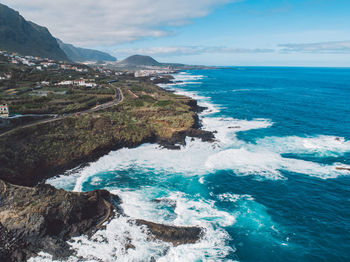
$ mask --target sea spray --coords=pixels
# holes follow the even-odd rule
[[[191,96],[199,101],[199,105],[207,108],[200,116],[203,128],[215,132],[216,142],[210,143],[188,138],[179,151],[168,150],[152,144],[146,144],[134,149],[123,149],[110,153],[72,175],[66,181],[64,176],[49,180],[53,185],[79,191],[90,190],[96,188],[105,188],[119,195],[123,201],[122,206],[126,214],[132,218],[142,218],[156,222],[174,225],[195,225],[203,227],[206,233],[199,243],[174,247],[167,243],[149,240],[141,228],[120,218],[112,220],[105,230],[99,231],[93,240],[83,237],[73,239],[72,245],[82,259],[93,261],[100,259],[107,261],[146,261],[152,257],[158,261],[222,261],[239,260],[241,256],[244,261],[254,261],[258,258],[264,261],[302,261],[305,253],[311,252],[305,248],[311,236],[309,232],[310,224],[317,225],[318,221],[311,218],[320,216],[325,219],[317,210],[328,206],[319,206],[315,200],[321,194],[315,185],[326,183],[330,186],[335,185],[331,181],[348,176],[347,172],[335,168],[339,166],[348,167],[342,159],[331,162],[316,162],[302,156],[307,155],[320,158],[346,156],[350,150],[347,137],[312,133],[308,135],[283,135],[277,136],[272,132],[281,127],[281,122],[268,114],[262,118],[256,112],[270,109],[268,103],[261,107],[258,101],[245,109],[244,102],[258,91],[260,99],[273,95],[284,90],[279,87],[268,89],[261,88],[229,87],[220,89],[206,75],[214,75],[215,72],[208,71],[200,74],[182,73],[175,75],[175,81],[184,81],[162,87],[183,95]],[[213,96],[223,94],[230,99],[229,94],[242,97],[242,104],[234,103],[230,104],[217,102]],[[240,108],[244,114],[251,109],[253,113],[249,118],[236,119]],[[343,203],[337,190],[329,194],[338,201]],[[126,250],[124,245],[130,242],[135,249]],[[298,215],[303,205],[308,206],[302,211],[303,216]],[[304,222],[302,217],[307,216],[306,225],[297,223]],[[280,115],[287,114],[288,104]],[[237,114],[227,114],[236,108]],[[213,85],[213,91],[207,88],[208,84]],[[336,212],[336,207],[332,204],[332,213]],[[218,74],[230,74],[225,71],[219,71]],[[322,242],[325,238],[319,238],[317,242]],[[286,128],[285,133],[291,132]]]

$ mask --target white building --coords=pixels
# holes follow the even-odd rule
[[[57,84],[58,85],[72,85],[73,83],[73,81],[69,80],[65,80],[67,81],[62,81]]]
[[[9,115],[9,108],[7,104],[1,104],[0,107],[0,117],[8,117]]]

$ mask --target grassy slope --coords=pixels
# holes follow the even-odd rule
[[[0,178],[16,184],[27,185],[32,185],[56,171],[71,167],[79,163],[96,158],[111,150],[126,146],[135,146],[145,142],[153,142],[157,139],[168,139],[178,132],[187,130],[194,126],[196,114],[191,110],[189,98],[174,95],[148,83],[143,82],[139,83],[118,83],[119,87],[123,92],[125,98],[123,103],[111,109],[86,115],[67,118],[60,121],[22,129],[8,136],[0,137]]]

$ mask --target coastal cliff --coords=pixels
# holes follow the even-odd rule
[[[90,236],[116,215],[119,216],[125,216],[119,206],[121,202],[119,197],[111,194],[105,190],[97,190],[89,192],[79,193],[68,192],[63,190],[59,190],[49,185],[39,185],[35,187],[25,187],[13,185],[0,180],[0,261],[5,262],[24,261],[42,251],[52,254],[54,259],[63,259],[75,253],[69,247],[66,241],[72,237],[84,234]],[[202,233],[202,229],[195,227],[177,227],[157,224],[143,220],[136,220],[136,224],[146,226],[151,237],[177,245],[187,243],[193,243],[199,240]]]
[[[91,235],[107,221],[116,215],[124,215],[119,207],[120,199],[104,190],[81,193],[66,192],[47,185],[40,184],[44,180],[68,169],[95,160],[111,151],[124,147],[135,147],[143,143],[158,143],[165,147],[176,149],[185,142],[186,136],[197,137],[210,142],[215,138],[212,133],[200,129],[200,124],[197,113],[202,110],[193,99],[168,92],[150,83],[143,82],[139,84],[119,86],[124,96],[123,102],[113,108],[92,113],[72,116],[55,121],[17,129],[10,133],[0,137],[0,226],[1,230],[0,243],[0,261],[23,261],[43,250],[57,258],[68,257],[72,252],[66,241],[72,237],[84,234]],[[139,225],[145,225],[154,238],[177,245],[197,242],[203,233],[199,227],[177,227],[161,225],[140,219],[135,222]]]
[[[198,117],[195,112],[198,108],[195,100],[158,90],[147,95],[140,96],[136,99],[130,99],[127,95],[123,103],[112,109],[90,114],[68,117],[58,121],[46,123],[17,130],[8,135],[0,137],[0,179],[19,185],[28,186],[33,186],[47,178],[66,170],[97,159],[113,150],[125,147],[134,147],[144,143],[158,143],[169,148],[178,149],[180,144],[185,144],[185,136],[199,137],[207,141],[213,139],[213,134],[199,129]],[[124,93],[128,94],[126,89]]]

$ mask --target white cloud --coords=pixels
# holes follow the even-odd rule
[[[191,19],[206,16],[217,6],[231,2],[234,2],[238,0],[198,0],[194,1],[188,0],[52,0],[3,0],[2,2],[17,10],[27,19],[44,26],[48,27],[52,34],[64,41],[83,46],[110,45],[136,40],[146,37],[161,37],[172,32],[164,27],[180,26],[191,22]]]
[[[284,52],[295,52],[316,53],[330,53],[349,54],[350,52],[350,41],[335,41],[331,42],[314,43],[292,44],[283,44],[278,46],[282,47],[281,51]]]
[[[214,54],[223,53],[231,54],[254,53],[270,53],[275,51],[272,49],[253,49],[243,48],[221,47],[213,47],[191,46],[168,46],[166,47],[153,47],[145,48],[117,49],[113,52],[119,56],[126,56],[134,54],[148,55],[153,56],[159,56],[157,57],[164,56],[168,57],[171,56],[178,56],[197,55],[205,53],[210,53]]]

